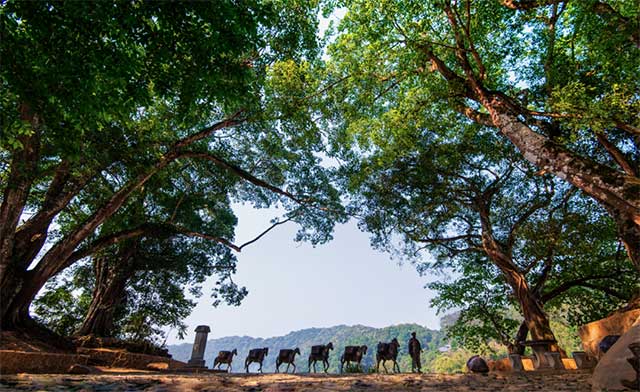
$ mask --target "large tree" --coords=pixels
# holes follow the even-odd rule
[[[636,1],[491,1],[449,0],[425,2],[388,0],[381,3],[365,0],[344,1],[347,12],[339,27],[340,33],[329,50],[331,61],[328,68],[336,104],[342,108],[334,113],[341,143],[363,133],[382,140],[400,137],[406,124],[446,128],[456,122],[471,122],[492,128],[506,137],[529,162],[577,187],[600,203],[616,222],[617,231],[633,263],[640,269],[640,181],[639,172],[640,126],[638,90],[639,86],[638,10]]]
[[[165,170],[180,170],[187,162],[202,161],[240,180],[230,195],[237,200],[250,200],[261,207],[279,202],[303,224],[298,238],[329,239],[337,193],[331,190],[316,153],[323,149],[314,123],[290,119],[265,95],[278,92],[267,84],[267,70],[280,59],[312,60],[317,53],[315,40],[317,11],[313,2],[277,1],[174,3],[125,2],[121,3],[28,2],[10,1],[0,5],[2,76],[2,143],[0,153],[3,196],[0,208],[0,318],[5,329],[29,323],[29,304],[47,281],[73,263],[105,247],[140,234],[140,229],[103,233],[101,227],[135,194],[141,191],[152,177]],[[69,225],[59,220],[63,212],[75,216]],[[65,227],[65,231],[55,231],[56,223]],[[98,186],[104,192],[90,192]]]

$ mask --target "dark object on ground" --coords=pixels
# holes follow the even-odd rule
[[[296,366],[294,362],[296,354],[301,355],[299,348],[294,349],[281,349],[278,356],[276,360],[276,373],[279,373],[279,366],[284,363],[287,363],[287,367],[284,373],[287,373],[290,365],[293,365],[293,369],[292,373],[295,373]]]
[[[346,362],[348,367],[351,362],[355,362],[362,372],[361,361],[364,355],[366,355],[368,347],[365,345],[361,346],[346,346],[344,352],[344,353],[341,357],[340,373],[342,373],[345,362]]]
[[[245,370],[248,374],[248,368],[251,363],[255,362],[259,363],[260,367],[259,367],[258,371],[262,373],[262,366],[264,358],[268,353],[268,348],[260,348],[258,349],[251,349],[245,361]]]
[[[599,350],[603,353],[606,353],[617,341],[620,337],[620,335],[607,335],[602,339],[598,345]]]
[[[326,374],[329,367],[329,360],[328,362],[329,355],[329,351],[334,349],[332,342],[330,342],[326,345],[318,345],[312,346],[311,353],[309,356],[309,372],[311,372],[311,366],[313,363],[313,369],[316,373],[316,361],[322,361],[324,366],[324,371]]]
[[[474,355],[468,360],[466,365],[469,371],[475,373],[487,373],[489,372],[489,368],[485,360],[481,357],[477,355]]]
[[[232,351],[219,351],[218,355],[214,360],[213,368],[215,369],[216,366],[218,366],[218,370],[222,364],[226,364],[227,366],[227,371],[229,371],[230,372],[232,367],[231,364],[233,360],[233,356],[238,354],[237,353],[237,349],[233,349]]]
[[[394,338],[391,342],[385,343],[379,342],[377,346],[376,363],[376,369],[379,373],[379,366],[381,361],[386,374],[388,371],[385,365],[384,361],[390,360],[393,361],[393,371],[399,373],[400,371],[399,366],[397,362],[397,358],[399,345],[397,338]]]

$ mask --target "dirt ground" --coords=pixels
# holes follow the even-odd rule
[[[530,391],[590,391],[590,371],[564,371],[526,372],[521,374],[507,373],[491,373],[487,375],[465,374],[448,375],[438,374],[363,375],[359,374],[348,375],[272,374],[181,374],[117,373],[93,375],[37,375],[21,374],[9,376],[0,376],[0,391],[174,391],[193,391],[228,392],[235,391],[258,392],[361,391],[473,391],[486,392],[509,391],[517,392]]]

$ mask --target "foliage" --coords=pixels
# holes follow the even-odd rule
[[[323,148],[316,123],[290,116],[277,92],[287,77],[277,72],[281,61],[314,62],[318,53],[316,38],[317,3],[291,0],[201,3],[160,3],[76,4],[69,2],[3,2],[0,17],[3,26],[2,57],[15,60],[2,70],[2,142],[0,176],[7,180],[3,209],[9,222],[0,233],[0,262],[18,275],[26,266],[35,265],[27,283],[10,276],[0,276],[0,289],[16,298],[3,301],[22,313],[43,283],[78,260],[99,251],[110,235],[118,242],[123,231],[134,230],[137,224],[163,225],[162,231],[204,238],[218,237],[234,247],[232,231],[217,233],[211,222],[235,225],[235,218],[217,204],[228,206],[229,201],[248,202],[257,207],[283,206],[283,218],[301,224],[296,239],[320,243],[330,240],[334,222],[344,220],[337,191],[330,184],[328,171],[319,165]],[[231,298],[235,289],[229,282],[221,282],[219,294]],[[193,212],[181,221],[173,218],[178,208]],[[2,318],[19,324],[23,315]]]
[[[429,372],[440,373],[459,373],[466,372],[466,363],[469,358],[474,355],[473,352],[460,349],[451,351],[438,356],[431,362],[427,368]]]

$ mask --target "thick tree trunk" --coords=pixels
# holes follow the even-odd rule
[[[23,136],[18,139],[22,145],[21,149],[13,151],[7,182],[5,186],[2,201],[0,205],[0,320],[10,304],[8,300],[20,290],[22,280],[20,267],[15,264],[16,258],[14,254],[14,241],[19,220],[25,207],[31,186],[35,178],[40,154],[40,119],[38,115],[33,113],[28,105],[24,104],[21,107],[21,120],[30,122],[32,130],[32,134]]]
[[[532,289],[528,284],[525,276],[513,261],[510,248],[509,250],[494,237],[490,216],[490,205],[488,201],[483,199],[478,199],[477,206],[479,211],[482,230],[482,245],[487,255],[500,270],[504,277],[507,283],[511,288],[520,306],[524,321],[531,336],[532,340],[547,340],[556,341],[547,316],[541,303]],[[550,344],[551,351],[559,351],[557,344]]]
[[[126,294],[126,285],[133,273],[132,262],[129,255],[129,259],[125,258],[112,259],[110,264],[109,259],[97,258],[94,262],[95,286],[91,303],[89,309],[81,327],[77,330],[76,335],[93,335],[103,337],[112,337],[114,324],[115,313],[118,307],[124,302]]]
[[[29,324],[29,306],[40,290],[48,280],[70,265],[70,257],[80,244],[90,235],[107,219],[117,211],[133,192],[141,187],[155,174],[180,157],[190,155],[181,149],[199,140],[206,138],[218,130],[237,125],[243,121],[237,119],[242,112],[238,112],[229,119],[217,123],[179,141],[169,151],[144,173],[132,180],[112,196],[110,200],[101,207],[84,222],[53,246],[40,260],[34,269],[25,272],[22,286],[0,275],[0,292],[2,296],[0,317],[3,328],[8,329]],[[9,264],[14,264],[15,271],[21,271],[18,267],[25,263],[20,260],[7,260],[6,264],[0,264],[0,274],[4,274],[9,268]],[[12,245],[15,230],[4,230],[11,235],[11,241],[0,240]],[[3,199],[3,206],[7,203]],[[10,273],[15,276],[16,272]],[[25,186],[27,192],[29,187]]]
[[[489,110],[493,122],[506,137],[510,139],[528,161],[541,168],[571,183],[592,197],[608,210],[615,222],[621,239],[625,245],[628,255],[636,268],[640,270],[640,211],[640,178],[629,175],[581,157],[559,145],[546,137],[537,133],[508,111],[497,96],[492,99],[483,99],[483,104]]]

